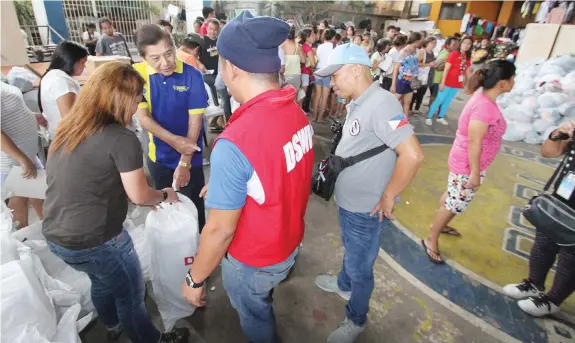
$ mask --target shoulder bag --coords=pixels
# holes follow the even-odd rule
[[[575,210],[548,191],[551,186],[557,179],[564,167],[567,159],[570,155],[566,155],[545,186],[542,193],[532,198],[523,210],[523,215],[536,229],[544,234],[557,244],[563,246],[575,246]],[[571,150],[575,146],[571,144]]]
[[[323,160],[319,162],[312,176],[312,192],[316,194],[327,201],[331,199],[334,191],[337,178],[342,171],[347,168],[377,155],[388,149],[387,145],[383,144],[383,145],[376,147],[359,154],[345,158],[338,156],[333,153]]]

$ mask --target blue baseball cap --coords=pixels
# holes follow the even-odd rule
[[[371,67],[371,61],[366,51],[358,45],[351,43],[347,43],[337,47],[330,53],[327,66],[316,71],[315,74],[319,77],[326,77],[331,75],[338,71],[342,67],[347,64],[357,64]]]

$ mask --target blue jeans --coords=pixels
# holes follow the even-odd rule
[[[65,261],[69,265],[75,269],[87,273],[92,283],[91,292],[92,300],[100,318],[107,328],[113,328],[121,324],[124,330],[132,342],[145,343],[158,343],[162,334],[155,328],[150,319],[144,301],[145,287],[138,258],[131,239],[127,231],[122,231],[122,233],[110,240],[94,248],[79,250],[70,250],[48,241],[50,250]]]
[[[243,264],[228,254],[222,261],[222,273],[223,283],[232,305],[238,312],[242,329],[249,341],[253,343],[274,343],[279,342],[276,330],[275,317],[272,305],[273,301],[272,294],[275,287],[286,278],[295,261],[297,249],[284,261],[274,265],[261,268],[256,268]]]
[[[339,217],[342,234],[342,239],[345,250],[342,269],[338,276],[338,287],[343,291],[351,291],[351,297],[346,306],[346,317],[358,326],[364,326],[367,320],[367,314],[369,310],[369,301],[374,288],[374,280],[373,267],[379,251],[381,231],[385,227],[387,220],[380,222],[378,215],[372,216],[368,213],[358,213],[348,211],[340,207],[339,210]]]
[[[445,86],[443,91],[439,91],[438,95],[432,104],[429,110],[427,118],[432,119],[439,107],[441,107],[438,118],[443,118],[446,114],[449,108],[450,104],[460,90],[459,88],[454,88]]]

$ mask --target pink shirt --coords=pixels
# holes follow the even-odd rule
[[[507,127],[507,123],[497,105],[480,91],[474,94],[465,106],[460,116],[455,140],[449,155],[448,163],[450,171],[456,174],[470,175],[470,169],[468,153],[468,128],[471,120],[476,120],[488,124],[488,130],[483,138],[480,165],[481,172],[484,172],[494,160],[501,147],[502,139]]]

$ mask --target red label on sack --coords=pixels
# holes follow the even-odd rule
[[[190,257],[185,257],[184,259],[184,263],[187,267],[188,266],[193,264],[195,259],[194,256],[188,256]]]

